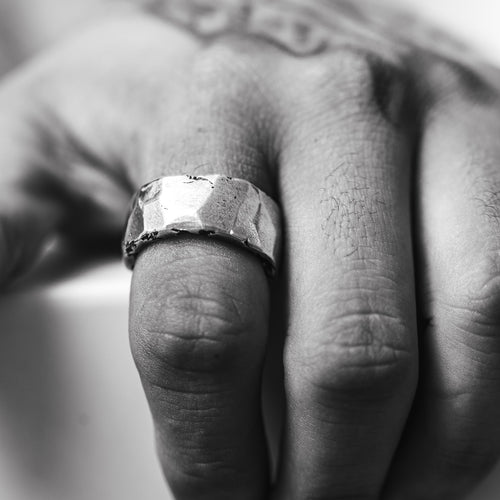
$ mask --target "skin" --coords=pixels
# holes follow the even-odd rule
[[[244,2],[152,2],[121,10],[10,75],[0,86],[0,231],[1,279],[5,283],[30,266],[47,237],[59,231],[99,240],[103,235],[120,234],[130,195],[143,184],[162,175],[221,173],[248,180],[276,199],[282,208],[284,243],[279,277],[270,283],[258,258],[241,248],[212,239],[185,236],[148,246],[137,259],[131,290],[130,333],[132,350],[155,421],[159,460],[177,500],[460,499],[487,473],[500,454],[500,279],[500,142],[500,75],[462,46],[416,20],[373,3],[318,0],[305,4],[290,0],[273,3]],[[282,440],[272,487],[261,401],[271,435],[283,417]]]

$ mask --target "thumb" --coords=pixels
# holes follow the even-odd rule
[[[103,21],[58,48],[47,53],[10,75],[0,86],[0,287],[31,266],[48,238],[59,232],[74,236],[100,238],[120,235],[131,194],[139,187],[138,172],[144,137],[151,137],[152,110],[162,95],[167,95],[175,79],[166,77],[186,56],[193,44],[183,33],[170,29],[151,17],[130,12]]]

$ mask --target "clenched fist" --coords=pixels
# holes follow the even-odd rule
[[[58,231],[99,242],[122,231],[130,197],[142,185],[161,176],[221,174],[248,180],[279,202],[283,221],[283,256],[277,279],[269,280],[254,254],[217,238],[183,235],[149,245],[138,256],[132,284],[130,316],[131,346],[155,420],[159,459],[177,500],[233,500],[458,499],[467,493],[497,460],[500,449],[500,73],[459,44],[421,22],[372,2],[320,0],[160,1],[123,8],[10,75],[0,86],[0,274],[4,283],[31,264],[47,237]],[[272,488],[262,410],[264,398],[270,430],[274,415],[283,415],[283,440]],[[268,369],[262,390],[264,360]]]

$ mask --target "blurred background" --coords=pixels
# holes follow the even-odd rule
[[[116,258],[98,259],[90,263],[56,254],[25,282],[0,296],[0,487],[0,500],[167,500],[169,496],[154,454],[153,431],[146,404],[128,347],[127,328],[127,309],[130,275]],[[123,0],[0,0],[0,78],[39,51],[76,30]],[[397,0],[398,5],[406,4],[459,35],[494,62],[500,63],[500,3],[496,0]],[[469,500],[498,500],[500,496],[500,466],[483,484]]]

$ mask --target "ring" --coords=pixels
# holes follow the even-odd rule
[[[145,185],[138,191],[133,200],[122,245],[123,258],[127,267],[133,269],[137,256],[142,249],[153,242],[169,238],[184,233],[196,234],[208,237],[220,238],[237,244],[249,250],[261,258],[267,274],[271,276],[275,274],[279,257],[281,238],[280,212],[276,203],[266,194],[250,182],[221,175],[195,176],[191,175],[161,177]]]

